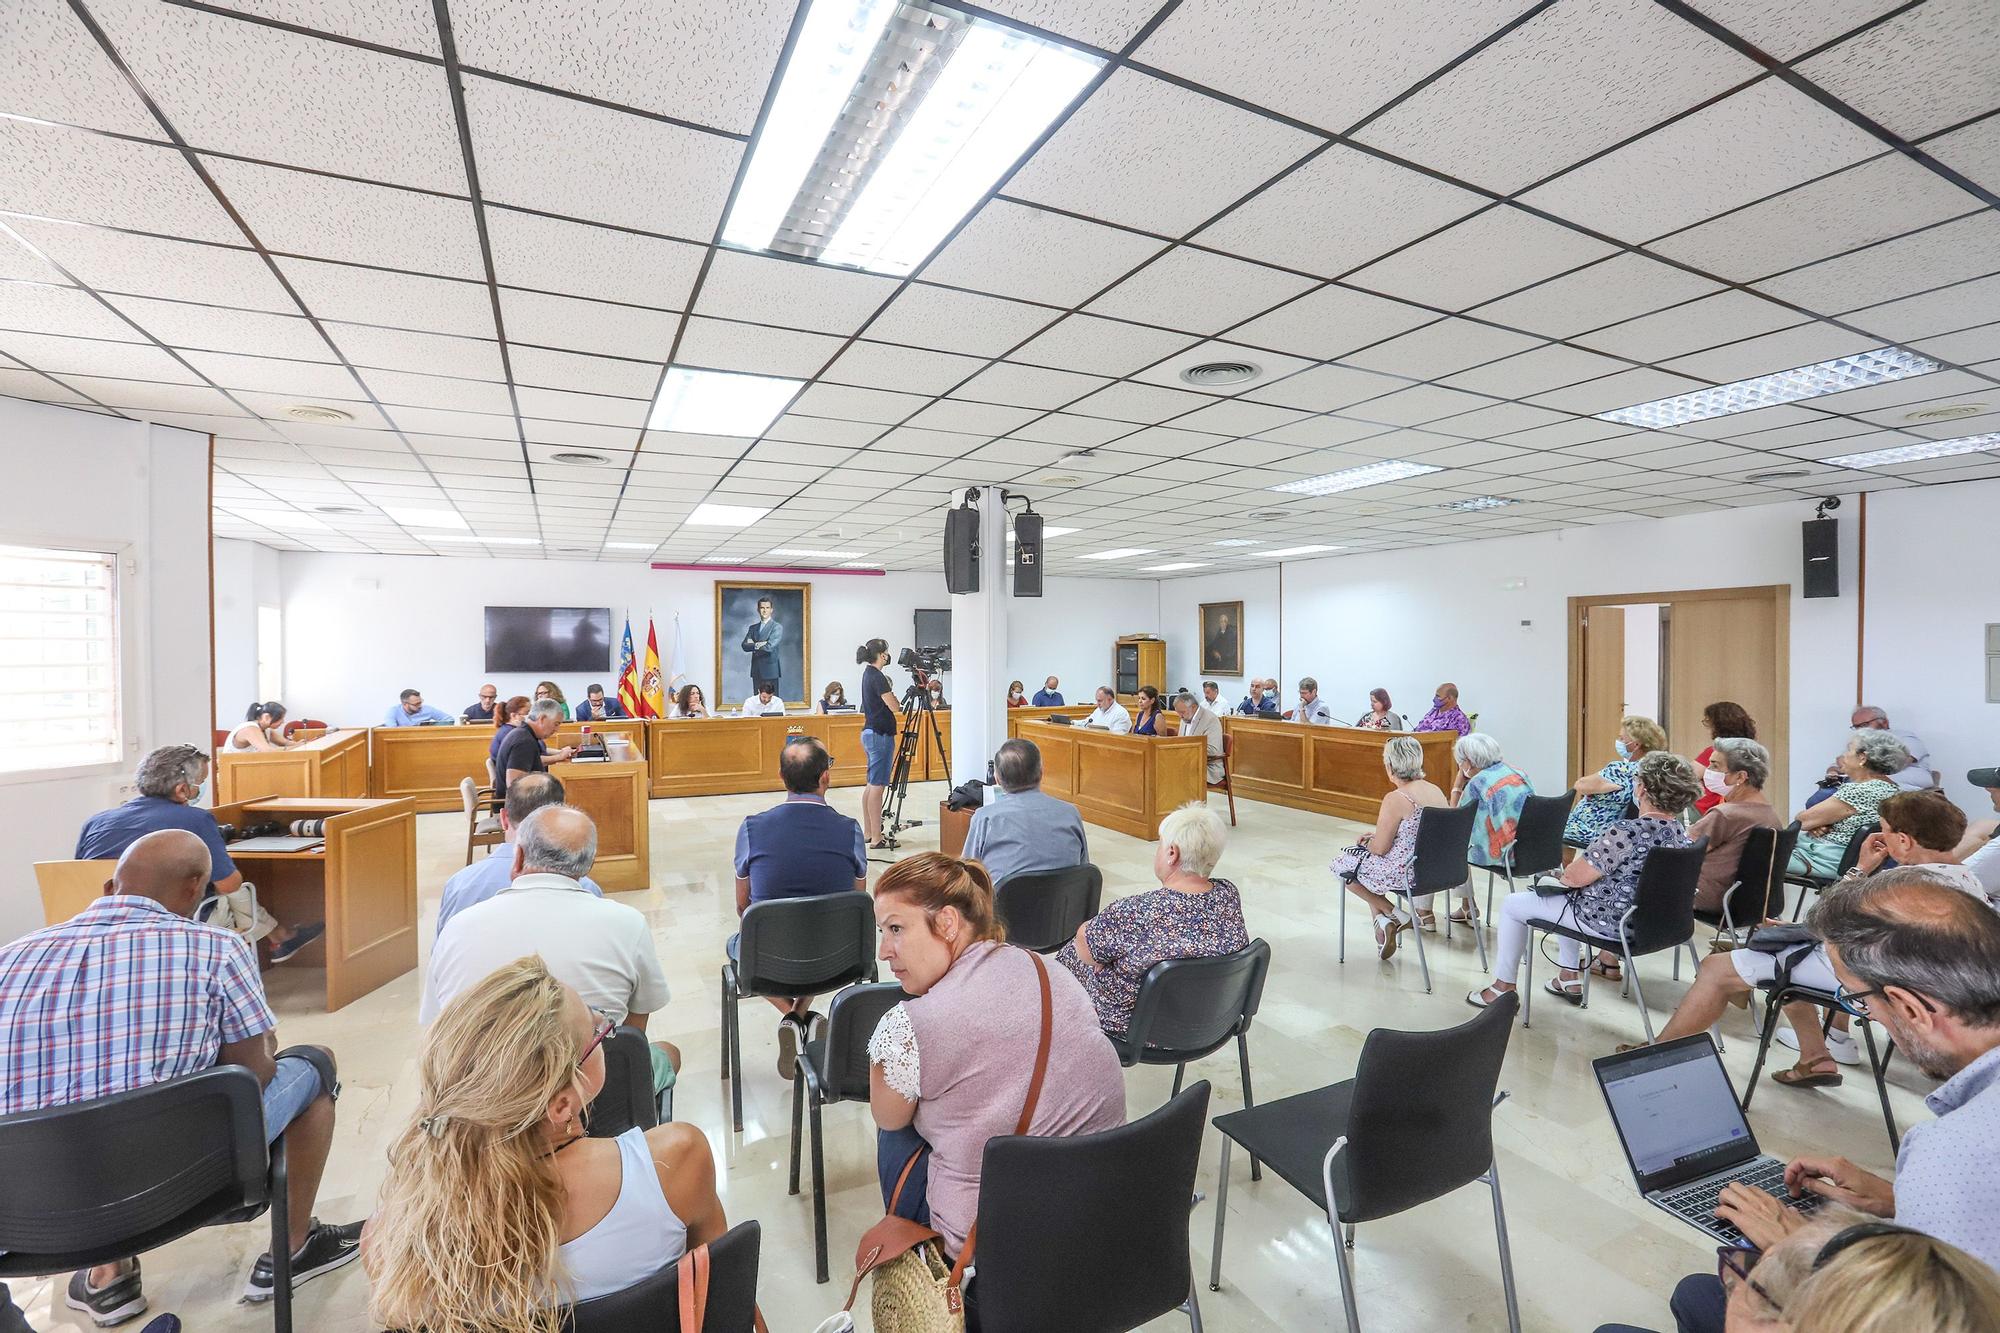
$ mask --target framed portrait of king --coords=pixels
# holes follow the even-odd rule
[[[805,707],[813,698],[810,676],[810,583],[745,583],[716,581],[715,588],[715,658],[716,706],[734,709],[769,682],[774,696],[789,705]]]
[[[1209,676],[1239,677],[1243,675],[1243,601],[1199,604],[1199,631],[1201,674]]]

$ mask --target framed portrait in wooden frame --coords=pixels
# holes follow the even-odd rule
[[[1203,676],[1239,677],[1243,675],[1243,601],[1199,604],[1200,671]]]

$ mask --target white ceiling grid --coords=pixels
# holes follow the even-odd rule
[[[1027,492],[1065,535],[1048,552],[1053,571],[1136,577],[1142,564],[1256,562],[1259,543],[1385,549],[2000,474],[1988,452],[1855,472],[1823,459],[2000,427],[2000,10],[1988,0],[1465,0],[1446,6],[1297,5],[1293,0],[997,0],[963,7],[1086,46],[1109,60],[1102,79],[907,281],[721,248],[716,239],[800,11],[797,0],[631,5],[609,0],[12,0],[0,16],[0,393],[176,424],[216,435],[216,531],[290,549],[756,563],[784,545],[855,551],[883,569],[936,569],[943,493],[988,482]],[[1938,359],[1944,370],[1896,383],[1653,432],[1596,420],[1591,414],[1893,342]],[[803,390],[756,440],[644,429],[669,364],[801,379]],[[1389,458],[1442,470],[1323,499],[1273,493],[1270,486]],[[743,530],[686,525],[702,500],[771,509]],[[1179,372],[1215,360],[1260,367],[1244,384],[1190,386]],[[450,514],[461,536],[539,542],[484,548],[392,511]],[[351,413],[338,425],[289,417],[303,403]],[[1076,562],[1113,546],[1148,549],[1144,560]],[[1485,494],[1515,503],[1472,513],[1439,507]],[[1969,402],[1984,411],[1944,422],[1916,414]]]

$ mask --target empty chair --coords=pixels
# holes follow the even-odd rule
[[[736,1130],[742,1130],[741,1041],[737,1001],[750,996],[774,996],[791,999],[834,991],[850,982],[876,979],[873,903],[868,894],[850,891],[810,897],[771,900],[752,904],[742,916],[738,958],[724,963],[721,970],[721,1033],[725,1056],[720,1075],[731,1084],[732,1122]]]
[[[1188,1245],[1191,1203],[1210,1090],[1202,1080],[1141,1120],[1097,1133],[1066,1137],[995,1136],[984,1149],[977,1221],[977,1275],[969,1294],[985,1333],[1122,1333],[1184,1306],[1197,1333],[1201,1326]]]
[[[569,1333],[748,1333],[756,1318],[756,1299],[761,1241],[760,1223],[754,1220],[739,1223],[707,1246],[706,1306],[698,1328],[691,1328],[682,1322],[679,1292],[681,1268],[695,1261],[692,1252],[659,1272],[623,1290],[578,1303],[566,1311]]]
[[[1103,875],[1097,866],[1087,863],[1075,867],[1016,875],[995,887],[995,912],[1006,927],[1008,942],[1042,953],[1051,953],[1070,941],[1084,922],[1096,916],[1101,903]]]
[[[482,806],[493,801],[495,794],[490,787],[480,788],[469,776],[461,780],[460,793],[467,826],[466,864],[470,864],[474,847],[491,847],[505,842],[505,834],[497,814],[483,813]]]
[[[1406,902],[1414,915],[1416,897],[1453,890],[1466,883],[1469,875],[1469,838],[1479,809],[1475,805],[1425,807],[1419,814],[1411,887],[1387,890],[1395,897]],[[1426,993],[1433,989],[1421,929],[1413,929]],[[1344,963],[1345,928],[1348,908],[1344,896],[1340,905],[1339,960]],[[1479,951],[1482,969],[1486,964],[1484,938],[1476,928],[1472,932]],[[1443,915],[1447,939],[1450,931],[1449,911]]]
[[[671,1118],[672,1086],[654,1096],[651,1052],[644,1032],[622,1024],[601,1044],[605,1057],[605,1079],[602,1089],[590,1105],[584,1119],[589,1137],[616,1138],[630,1128],[649,1129]]]
[[[1339,1279],[1348,1330],[1360,1329],[1350,1254],[1358,1224],[1397,1214],[1477,1180],[1490,1186],[1508,1327],[1516,1333],[1520,1327],[1505,1219],[1492,1144],[1492,1111],[1508,1094],[1495,1091],[1519,998],[1508,992],[1458,1028],[1424,1032],[1373,1031],[1368,1035],[1351,1080],[1215,1118],[1223,1137],[1210,1288],[1219,1292],[1232,1144],[1240,1144],[1326,1213],[1330,1228],[1345,1228],[1336,1245]]]
[[[290,1333],[292,1303],[286,1161],[282,1134],[266,1148],[260,1085],[255,1075],[241,1066],[221,1066],[114,1095],[0,1118],[0,1277],[54,1274],[112,1262],[162,1246],[204,1226],[252,1220],[269,1208],[274,1271],[273,1316],[277,1333]]]
[[[45,925],[55,925],[69,920],[86,909],[103,894],[107,881],[111,880],[117,863],[114,859],[35,862],[34,868],[43,907]]]
[[[1525,798],[1512,841],[1502,849],[1500,865],[1483,867],[1487,875],[1486,915],[1492,917],[1494,881],[1496,873],[1507,881],[1510,894],[1515,891],[1517,878],[1531,880],[1540,875],[1556,873],[1561,869],[1562,835],[1575,799],[1575,791],[1569,790],[1558,796],[1529,796]]]
[[[821,1284],[829,1281],[821,1107],[841,1101],[868,1102],[870,1093],[868,1043],[883,1015],[906,996],[899,985],[892,982],[850,986],[835,995],[829,1010],[826,1038],[808,1041],[798,1060],[794,1088],[789,1193],[796,1196],[800,1189],[801,1118],[809,1107],[816,1278]]]

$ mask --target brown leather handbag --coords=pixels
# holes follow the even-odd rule
[[[706,1315],[711,1261],[709,1246],[704,1244],[684,1254],[677,1271],[679,1326],[683,1333],[702,1333]],[[754,1309],[755,1333],[768,1333],[760,1309]]]

